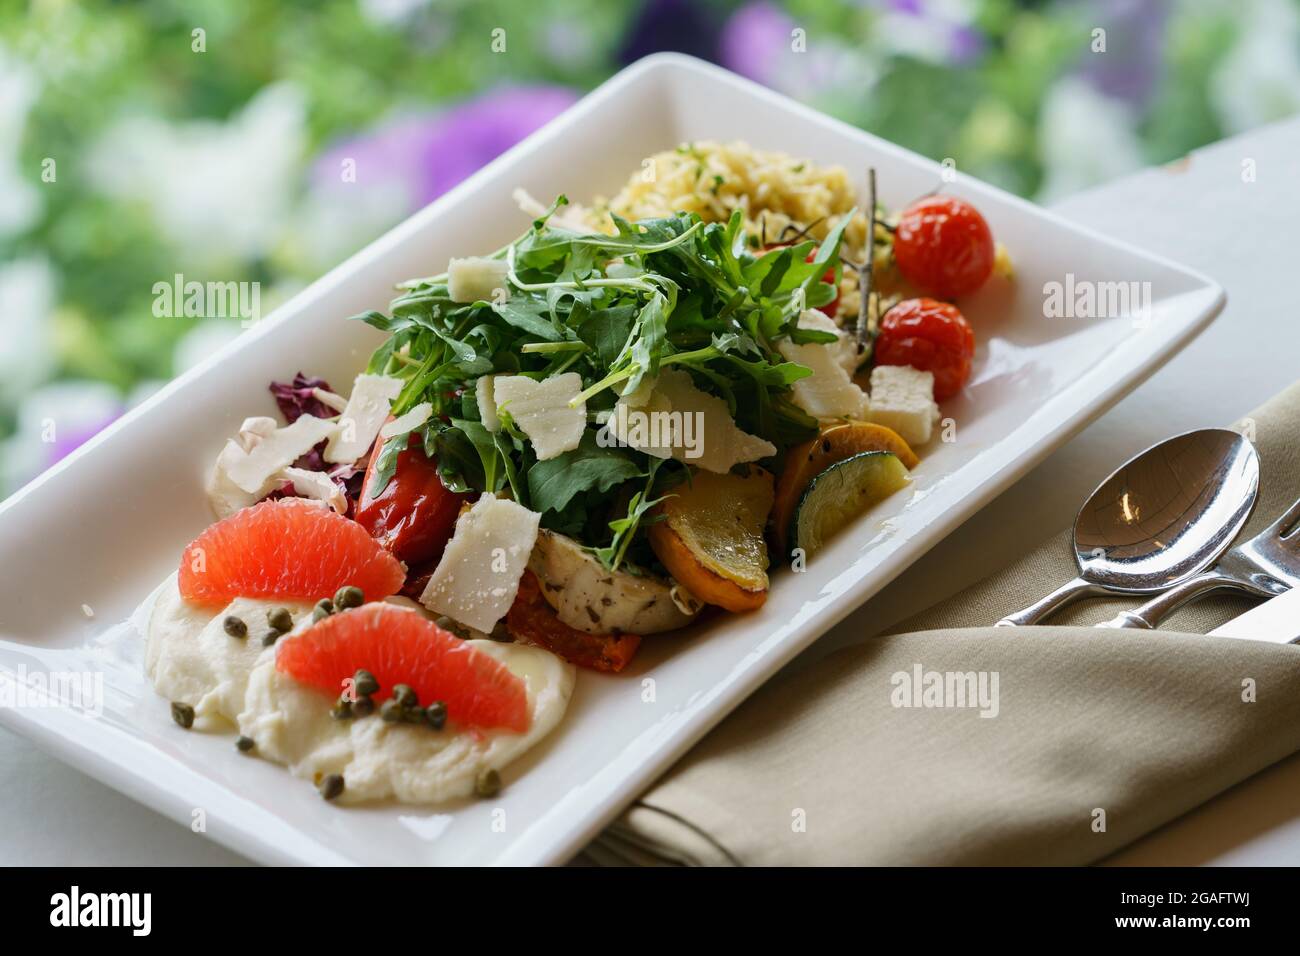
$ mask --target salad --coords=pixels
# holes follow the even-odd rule
[[[282,418],[249,417],[216,458],[205,489],[219,520],[187,548],[176,575],[153,598],[147,625],[147,670],[183,727],[238,730],[237,745],[314,780],[328,799],[433,802],[496,793],[503,768],[561,720],[579,668],[615,673],[629,666],[642,642],[715,613],[751,612],[766,601],[773,564],[801,568],[855,516],[906,485],[940,418],[939,403],[959,393],[970,377],[976,338],[956,302],[1010,269],[981,214],[961,198],[930,194],[891,216],[874,202],[874,175],[862,209],[842,172],[736,144],[701,143],[652,156],[619,196],[580,208],[560,196],[548,206],[516,193],[533,220],[514,241],[485,255],[451,259],[444,272],[403,282],[388,310],[357,316],[386,336],[346,394],[304,373],[270,386]]]

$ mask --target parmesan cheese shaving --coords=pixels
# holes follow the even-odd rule
[[[584,402],[570,408],[570,402],[578,397],[582,389],[582,379],[577,373],[565,373],[538,382],[525,376],[496,376],[491,388],[498,415],[506,411],[517,427],[530,439],[539,460],[547,460],[578,447],[586,424],[586,407]]]
[[[338,418],[338,429],[330,439],[324,454],[325,461],[332,463],[352,463],[364,454],[370,447],[388,416],[391,403],[402,392],[403,380],[379,375],[362,374],[357,376],[346,407]]]
[[[419,599],[429,610],[489,634],[514,602],[522,575],[527,565],[538,535],[540,515],[508,499],[499,499],[487,492],[466,512],[461,515],[439,563]]]
[[[726,473],[736,464],[755,461],[777,454],[774,445],[739,428],[732,419],[726,402],[697,388],[687,372],[666,367],[658,375],[648,393],[641,390],[620,399],[604,426],[622,443],[660,458],[673,458],[716,473]]]
[[[417,405],[403,415],[396,418],[381,428],[379,434],[381,439],[385,440],[408,432],[423,425],[432,414],[432,405],[428,401]]]

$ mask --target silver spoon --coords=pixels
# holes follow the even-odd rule
[[[1152,594],[1170,587],[1210,566],[1237,536],[1254,509],[1259,483],[1259,460],[1250,441],[1227,429],[1203,429],[1176,436],[1149,448],[1120,467],[1094,491],[1074,520],[1074,548],[1080,576],[1032,605],[997,622],[997,626],[1029,626],[1080,596],[1108,593]]]

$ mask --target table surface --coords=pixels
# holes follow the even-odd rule
[[[1055,209],[1065,217],[1181,262],[1212,276],[1227,288],[1230,301],[1219,319],[1170,364],[959,529],[870,602],[870,615],[857,611],[808,653],[818,653],[899,619],[973,582],[984,569],[1004,564],[1042,541],[1042,529],[1067,527],[1080,502],[1115,464],[1167,435],[1199,426],[1223,425],[1246,413],[1298,378],[1295,357],[1300,338],[1285,307],[1294,270],[1292,246],[1282,238],[1294,234],[1293,209],[1300,190],[1300,118],[1213,145],[1170,167],[1152,169],[1062,201]],[[241,865],[247,861],[44,754],[27,741],[0,728],[0,818],[8,821],[5,841],[0,841],[0,865]],[[1239,865],[1300,863],[1300,754],[1261,773],[1135,843],[1107,862],[1120,865],[1211,864]]]

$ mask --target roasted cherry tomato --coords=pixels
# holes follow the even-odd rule
[[[983,216],[967,202],[951,196],[930,196],[917,201],[902,212],[894,236],[894,256],[902,276],[923,292],[941,299],[951,299],[972,293],[981,287],[993,271],[996,252],[991,230]]]
[[[970,376],[975,344],[973,331],[961,312],[953,305],[927,298],[905,300],[889,310],[881,320],[879,333],[874,346],[875,363],[879,365],[910,366],[934,373],[934,396],[936,401],[943,401],[960,391]]]
[[[438,474],[436,460],[426,456],[417,436],[411,436],[409,447],[398,454],[395,473],[385,488],[376,498],[370,498],[376,464],[383,443],[377,441],[366,472],[354,519],[385,547],[410,567],[439,559],[452,534],[461,506],[471,496],[449,491]]]

